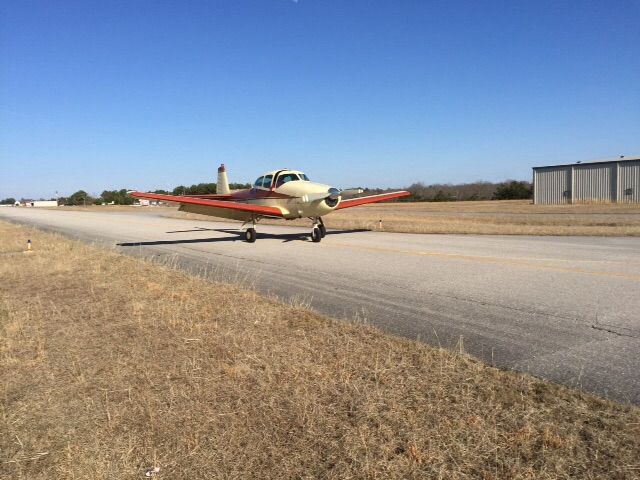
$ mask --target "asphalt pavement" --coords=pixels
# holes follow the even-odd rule
[[[238,281],[289,301],[308,303],[319,312],[342,319],[366,322],[392,333],[448,348],[460,348],[491,364],[520,371],[625,402],[640,403],[640,238],[435,235],[330,230],[330,215],[326,220],[330,231],[319,245],[309,240],[310,228],[259,225],[256,244],[245,243],[237,230],[237,222],[181,220],[160,215],[152,208],[124,212],[66,211],[62,209],[0,208],[0,218],[30,224],[85,240],[108,244],[132,255],[170,257],[186,269],[205,271],[224,280]]]

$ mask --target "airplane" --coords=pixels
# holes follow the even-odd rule
[[[394,199],[411,195],[406,191],[400,191],[347,199],[345,197],[362,193],[363,189],[350,189],[342,190],[323,184],[312,182],[302,171],[283,169],[268,172],[258,177],[250,189],[230,191],[225,165],[218,167],[217,194],[193,195],[173,195],[149,193],[134,191],[128,193],[135,198],[180,203],[179,211],[187,212],[244,221],[240,228],[247,242],[252,243],[256,241],[256,224],[263,218],[278,218],[288,220],[306,217],[312,221],[311,241],[318,243],[326,234],[326,229],[322,217],[334,211],[366,204]]]

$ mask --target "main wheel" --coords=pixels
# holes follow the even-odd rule
[[[324,224],[320,224],[318,228],[319,228],[322,239],[323,238],[326,236],[326,228]]]
[[[315,227],[316,228],[313,228],[311,236],[312,241],[316,243],[320,242],[322,237],[321,232],[319,228]]]
[[[245,238],[248,243],[254,243],[256,240],[256,230],[253,228],[247,228],[245,232]]]

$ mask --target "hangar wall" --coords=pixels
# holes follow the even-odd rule
[[[539,167],[533,167],[534,199],[535,204],[601,203],[640,203],[640,158],[633,158],[608,161]]]
[[[636,160],[622,163],[619,168],[618,187],[619,187],[620,201],[624,203],[640,203],[640,160]]]

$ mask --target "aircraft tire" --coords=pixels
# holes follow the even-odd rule
[[[326,228],[324,224],[320,224],[318,228],[319,228],[322,239],[323,238],[326,236]]]
[[[311,236],[312,241],[315,243],[317,243],[321,241],[322,237],[320,229],[316,227],[317,228],[313,228]]]
[[[256,232],[254,228],[247,228],[245,232],[245,238],[248,243],[254,243],[256,240]]]

